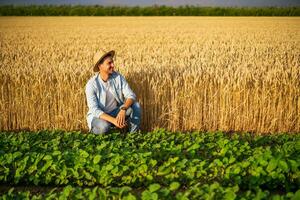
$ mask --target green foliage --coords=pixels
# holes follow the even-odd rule
[[[168,188],[172,191],[176,190],[180,187],[180,183],[176,182],[172,182],[170,185],[170,188]]]
[[[20,185],[53,186],[62,187],[61,191],[56,190],[39,194],[29,191],[16,191],[12,189],[3,194],[2,199],[26,198],[45,199],[49,198],[68,199],[80,198],[85,199],[133,199],[257,199],[263,198],[282,199],[297,199],[300,193],[300,174],[299,170],[300,160],[299,148],[300,134],[291,135],[281,134],[274,136],[251,136],[247,134],[237,134],[229,135],[221,132],[211,133],[172,133],[161,129],[147,133],[130,133],[123,135],[116,133],[104,135],[83,134],[79,132],[47,131],[14,133],[4,132],[0,134],[0,184]]]
[[[7,5],[3,6],[0,6],[0,16],[300,16],[300,7],[261,7],[263,8],[255,7],[209,7],[187,6],[172,7],[166,6],[130,7],[110,6],[104,7],[106,6],[90,5],[92,6],[74,5],[61,5],[57,6],[53,5],[36,5],[22,6]]]

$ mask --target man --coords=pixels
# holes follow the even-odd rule
[[[87,104],[89,109],[87,115],[87,120],[89,131],[98,134],[104,133],[108,132],[111,127],[115,126],[121,129],[128,128],[130,132],[135,132],[139,130],[140,126],[141,109],[139,104],[136,100],[136,96],[129,86],[127,82],[123,76],[114,70],[114,63],[113,58],[115,54],[114,50],[104,53],[97,52],[95,55],[94,60],[95,65],[93,67],[94,72],[98,72],[86,83],[86,94]]]

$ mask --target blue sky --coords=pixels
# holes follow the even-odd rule
[[[279,6],[283,7],[290,6],[300,6],[300,0],[159,0],[101,0],[0,0],[0,5],[6,5],[10,4],[21,5],[35,4],[39,5],[44,4],[71,4],[75,5],[77,4],[88,5],[92,5],[96,4],[101,5],[122,5],[133,6],[137,5],[142,6],[147,6],[156,4],[157,5],[167,5],[171,6],[188,5],[211,6],[236,6],[240,7],[247,6],[251,7],[255,6],[259,7],[264,6]]]

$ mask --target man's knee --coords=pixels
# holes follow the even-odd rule
[[[137,102],[136,102],[131,106],[132,112],[132,114],[130,120],[130,130],[128,131],[132,132],[136,132],[140,129],[141,115],[141,107],[139,103]]]
[[[131,107],[129,107],[126,111],[126,117],[130,117],[132,113],[133,112]]]
[[[141,107],[139,103],[140,102],[135,102],[134,105],[133,103],[131,107],[133,115],[137,117],[140,117],[141,113]]]
[[[132,115],[132,114],[139,115],[140,115],[141,111],[140,104],[138,102],[134,102],[126,111],[126,117],[128,117]]]
[[[91,131],[92,132],[96,134],[102,134],[108,132],[110,127],[110,123],[102,119],[96,118],[94,118],[92,122],[92,126]]]

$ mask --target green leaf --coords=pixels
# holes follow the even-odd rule
[[[81,149],[80,150],[80,156],[86,158],[90,155],[85,151]]]
[[[96,155],[93,160],[94,165],[95,164],[99,163],[100,159],[101,161],[101,156],[100,155]]]
[[[106,166],[106,170],[109,171],[113,169],[114,168],[112,164],[109,164]]]
[[[165,166],[160,166],[158,170],[157,176],[158,174],[159,176],[169,174],[171,172],[171,168],[169,167],[166,168]]]
[[[223,164],[219,159],[215,159],[214,162],[218,167],[223,166]]]
[[[160,189],[161,186],[159,184],[155,183],[153,185],[152,183],[149,187],[149,191],[151,192],[154,192]]]
[[[294,160],[290,159],[288,161],[290,165],[290,170],[295,173],[299,172],[298,171],[298,168],[299,164]]]
[[[158,200],[158,194],[154,193],[151,194],[151,199],[154,200]]]
[[[236,161],[236,160],[232,155],[229,159],[229,164],[230,164]]]
[[[288,172],[289,170],[288,166],[286,162],[287,161],[281,160],[278,162],[278,166],[285,172]]]
[[[222,161],[224,164],[227,164],[228,162],[229,161],[227,157],[224,157]]]
[[[48,155],[44,156],[43,160],[52,160],[52,156],[51,155]]]
[[[91,193],[90,191],[89,194],[89,200],[93,200],[98,198],[96,198],[97,196],[97,191],[98,187],[97,186],[95,187],[94,188]]]
[[[224,196],[224,199],[228,200],[232,200],[236,198],[236,196],[235,192],[237,188],[235,187],[233,188],[227,188],[225,192],[226,192]]]
[[[242,169],[238,166],[236,166],[233,171],[234,174],[239,174],[241,170]]]
[[[101,188],[98,189],[99,199],[104,200],[108,199],[107,198],[105,190],[104,190]]]
[[[158,195],[155,193],[151,193],[150,191],[146,190],[142,193],[142,200],[157,200],[158,199]]]
[[[46,164],[40,169],[41,172],[45,172],[51,165],[53,161],[51,160],[47,160]]]
[[[13,158],[13,154],[9,153],[4,155],[5,159],[4,159],[7,164],[8,164],[12,163],[14,159]]]
[[[195,150],[201,147],[200,146],[198,143],[196,143],[194,144],[187,149],[187,153],[188,152],[192,150]]]
[[[14,152],[12,156],[14,160],[18,157],[22,156],[22,152]]]
[[[241,164],[242,168],[247,168],[250,164],[250,162],[248,161],[243,161]]]
[[[277,164],[277,160],[273,158],[273,160],[272,158],[268,165],[266,170],[268,171],[266,172],[270,172],[269,173],[273,171],[275,168],[276,170]]]
[[[170,192],[171,191],[167,188],[162,188],[160,191],[160,193],[164,196],[168,196]]]
[[[281,200],[280,195],[277,194],[277,195],[272,196],[272,200]]]
[[[128,195],[122,198],[122,200],[136,200],[136,197],[130,193]]]
[[[62,196],[64,197],[68,197],[73,190],[72,186],[69,185],[67,186],[63,189]]]
[[[13,187],[8,191],[8,195],[12,195],[14,190],[14,187]]]
[[[262,156],[260,157],[259,157],[257,161],[258,161],[258,163],[262,166],[267,166],[268,164],[268,163]]]
[[[146,177],[147,180],[152,181],[153,180],[153,176],[150,174],[149,173]]]
[[[172,182],[170,185],[170,190],[172,191],[177,190],[180,186],[181,185],[177,182]]]
[[[121,192],[121,188],[115,187],[111,188],[110,187],[110,191],[113,193],[119,194]]]
[[[150,165],[154,167],[157,163],[157,161],[152,159],[150,161]]]
[[[298,189],[294,195],[291,200],[299,200],[300,198],[300,188],[299,191]]]
[[[180,192],[176,194],[176,200],[188,200],[190,199],[181,192]]]
[[[121,188],[121,192],[124,193],[125,192],[126,193],[132,190],[132,188],[128,186],[124,186]]]
[[[55,150],[52,154],[53,156],[60,155],[61,155],[61,151],[56,150],[56,152]]]
[[[146,190],[142,193],[142,200],[151,200],[152,198],[152,194],[151,196],[152,193],[150,191]]]

